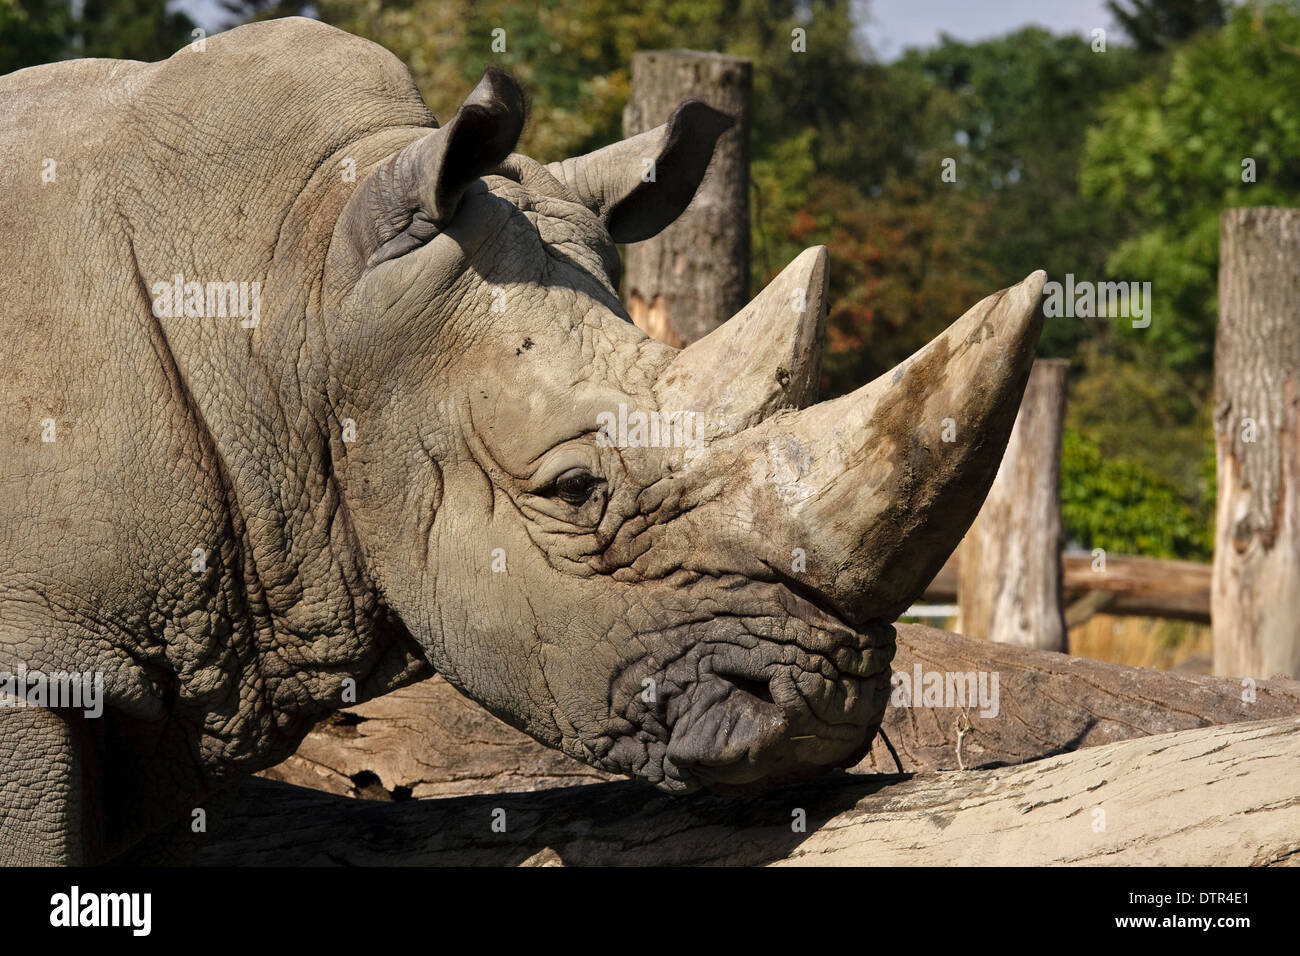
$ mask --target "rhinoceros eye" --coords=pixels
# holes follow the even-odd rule
[[[600,483],[600,479],[583,468],[574,468],[565,472],[556,479],[553,485],[555,495],[574,506],[580,506],[588,500],[594,490]]]

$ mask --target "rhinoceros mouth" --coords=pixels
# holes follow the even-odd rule
[[[669,704],[669,736],[662,767],[664,789],[701,786],[718,792],[769,788],[812,778],[832,767],[855,763],[869,746],[883,716],[890,684],[887,664],[874,674],[816,675],[817,690],[808,693],[799,688],[809,673],[789,665],[764,668],[762,677],[723,668],[685,687]]]
[[[818,621],[814,625],[802,616],[748,619],[722,618],[709,625],[697,622],[668,638],[680,648],[673,660],[655,666],[643,661],[624,675],[625,686],[644,686],[651,668],[659,695],[651,705],[638,696],[626,714],[636,730],[613,745],[602,764],[635,775],[668,792],[683,793],[705,788],[717,792],[757,790],[812,778],[830,768],[856,763],[869,747],[883,716],[889,692],[889,664],[893,654],[893,627],[879,624],[859,633],[830,620],[822,612],[804,607]]]

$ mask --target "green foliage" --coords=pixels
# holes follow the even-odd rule
[[[1207,529],[1213,528],[1214,482],[1211,408],[1220,213],[1234,206],[1296,205],[1300,190],[1300,3],[1266,1],[1234,7],[1224,28],[1200,33],[1159,60],[1160,70],[1109,99],[1087,137],[1080,183],[1085,197],[1132,221],[1131,231],[1106,260],[1108,278],[1152,281],[1151,327],[1138,331],[1122,320],[1080,353],[1084,370],[1071,393],[1070,420],[1100,442],[1107,455],[1133,460],[1170,481]],[[1256,182],[1242,181],[1246,158],[1254,161]]]
[[[190,32],[195,25],[184,13],[168,10],[166,0],[82,0],[80,16],[73,21],[74,51],[77,56],[129,59],[153,61],[165,58],[193,39]]]
[[[816,163],[816,143],[827,134],[809,127],[779,141],[752,163],[755,285],[762,285],[808,245],[826,244],[831,257],[828,346],[823,366],[823,395],[841,394],[882,373],[924,345],[989,290],[994,282],[977,246],[976,231],[985,211],[978,195],[940,183],[939,158],[920,137],[890,165],[882,159],[878,168],[864,162],[853,180],[828,174]],[[918,97],[913,123],[929,123],[942,98],[930,92]],[[918,176],[916,167],[929,167],[930,173]]]
[[[0,74],[8,73],[25,67],[55,60],[61,56],[65,45],[65,36],[70,18],[67,5],[49,0],[0,0]]]
[[[1224,24],[1227,14],[1227,3],[1223,0],[1129,0],[1128,4],[1114,0],[1107,0],[1106,6],[1138,49],[1147,52],[1164,50],[1171,45],[1189,38],[1202,29],[1219,27]]]
[[[1072,377],[1067,411],[1067,426],[1077,429],[1099,442],[1107,455],[1135,460],[1174,483],[1186,499],[1207,502],[1205,513],[1208,522],[1212,500],[1204,480],[1202,460],[1211,449],[1213,423],[1207,394],[1166,368],[1142,362],[1127,343],[1088,342],[1077,356],[1079,371]]]
[[[1140,341],[1144,360],[1191,378],[1204,393],[1209,391],[1215,327],[1219,213],[1235,206],[1295,205],[1300,194],[1300,4],[1288,0],[1247,4],[1234,9],[1224,29],[1201,35],[1174,52],[1166,69],[1112,98],[1103,109],[1102,122],[1088,133],[1082,178],[1085,194],[1134,219],[1137,232],[1118,246],[1107,263],[1111,276],[1152,281],[1152,327],[1122,333]],[[1256,182],[1243,182],[1243,160],[1255,161]]]
[[[1148,69],[1148,63],[1129,49],[1115,48],[1097,54],[1083,36],[1056,36],[1040,28],[1030,27],[996,39],[970,44],[948,38],[932,49],[909,52],[894,68],[897,73],[917,72],[951,94],[939,133],[957,164],[959,188],[982,196],[985,211],[975,225],[974,244],[993,271],[988,280],[994,288],[1008,286],[1040,267],[1056,278],[1069,271],[1081,277],[1099,277],[1109,252],[1126,233],[1126,219],[1079,195],[1079,159],[1086,131],[1104,97],[1125,87]],[[1083,338],[1096,334],[1097,325],[1088,319],[1050,322],[1044,332],[1040,354],[1069,355]]]
[[[869,198],[851,185],[827,176],[813,179],[812,196],[786,230],[793,246],[827,245],[834,265],[830,277],[830,305],[827,325],[828,345],[823,368],[825,389],[835,395],[883,373],[919,349],[988,292],[987,268],[982,268],[974,238],[982,208],[974,197],[954,189],[929,194],[914,180],[890,178],[876,196]]]
[[[520,148],[546,162],[601,146],[620,136],[621,114],[628,95],[632,55],[638,50],[682,48],[712,50],[746,56],[755,60],[753,139],[755,155],[766,155],[777,143],[807,127],[824,132],[813,146],[818,169],[857,174],[862,168],[861,111],[877,108],[885,115],[903,108],[878,86],[883,67],[870,68],[869,58],[854,45],[849,0],[647,0],[635,4],[620,0],[551,0],[523,5],[514,0],[418,0],[382,5],[366,0],[322,0],[316,5],[323,20],[386,45],[410,65],[436,116],[447,117],[488,65],[509,68],[531,94],[532,118]],[[807,32],[807,53],[793,52],[790,32],[797,26]],[[504,53],[493,50],[493,30],[504,30]]]
[[[1105,455],[1096,442],[1068,428],[1063,437],[1061,480],[1062,515],[1067,535],[1085,548],[1101,547],[1110,552],[1170,558],[1209,560],[1213,551],[1212,527],[1181,497],[1173,484],[1137,462]]]
[[[167,11],[167,0],[84,0],[80,4],[67,0],[0,0],[0,73],[71,57],[104,57],[151,61],[166,58],[191,40],[192,21],[180,11]]]

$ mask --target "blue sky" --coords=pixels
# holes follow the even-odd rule
[[[1079,32],[1087,34],[1095,27],[1105,27],[1111,34],[1114,23],[1102,0],[867,0],[867,16],[861,28],[868,42],[882,60],[891,60],[909,46],[928,46],[937,42],[940,32],[946,32],[958,39],[973,41],[1007,33],[1027,24],[1037,24],[1058,33]],[[189,12],[201,25],[210,26],[217,8],[214,0],[178,0],[177,6]]]
[[[870,0],[864,33],[866,38],[881,59],[891,60],[909,46],[926,46],[934,44],[942,31],[962,40],[975,41],[1007,33],[1022,26],[1036,24],[1058,33],[1080,32],[1087,35],[1097,26],[1107,29],[1108,39],[1114,39],[1114,21],[1102,0],[957,0]]]

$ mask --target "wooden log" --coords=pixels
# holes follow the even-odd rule
[[[289,759],[262,774],[269,778],[343,795],[381,800],[446,797],[468,794],[525,791],[619,779],[540,744],[496,718],[437,677],[340,712],[314,729]]]
[[[1141,738],[1000,769],[902,776],[833,774],[811,784],[786,788],[755,798],[666,797],[634,784],[612,783],[523,794],[499,794],[394,803],[354,800],[268,781],[247,783],[199,863],[210,865],[959,865],[1259,865],[1296,861],[1300,852],[1300,718],[1290,717]]]
[[[1207,563],[1106,554],[1102,562],[1090,554],[1062,556],[1063,593],[1067,601],[1073,603],[1089,593],[1104,591],[1114,597],[1104,611],[1109,614],[1174,618],[1208,624],[1210,620],[1210,598],[1211,566]]]
[[[1105,609],[1106,614],[1170,618],[1210,624],[1211,565],[1205,563],[1107,554],[1103,566],[1090,554],[1065,552],[1061,557],[1063,598],[1068,606],[1095,592],[1105,592],[1112,596]],[[924,592],[922,599],[928,603],[950,603],[956,600],[960,549],[949,560]]]
[[[1215,419],[1218,490],[1213,588],[1214,672],[1266,677],[1278,673],[1300,676],[1300,412],[1300,320],[1300,209],[1258,208],[1225,210],[1220,222],[1219,318],[1215,351]]]
[[[1010,645],[1000,645],[915,624],[899,624],[894,674],[909,673],[998,674],[999,704],[996,715],[984,716],[979,706],[901,707],[891,705],[882,726],[908,771],[958,768],[957,747],[960,739],[965,768],[1024,762],[1043,756],[1139,737],[1207,726],[1300,714],[1300,680],[1252,681],[1137,668]],[[893,769],[893,761],[879,741],[858,771]]]
[[[681,100],[694,97],[736,118],[737,124],[718,141],[708,172],[685,213],[657,237],[627,246],[625,258],[625,297],[632,320],[654,338],[679,348],[700,338],[740,310],[748,300],[749,260],[749,135],[753,64],[747,59],[714,53],[677,50],[638,52],[633,56],[631,94],[623,116],[624,135],[631,136],[662,124]]]
[[[1079,599],[1068,604],[1064,613],[1065,623],[1068,630],[1085,623],[1093,617],[1107,610],[1114,601],[1115,597],[1114,593],[1106,590],[1095,590],[1089,592]]]
[[[1017,763],[1046,755],[1142,736],[1218,724],[1300,714],[1300,681],[1285,680],[1243,683],[1232,679],[1138,669],[977,640],[914,624],[899,624],[894,670],[919,688],[908,701],[922,706],[889,706],[883,728],[908,772]],[[617,779],[531,741],[436,678],[345,711],[311,733],[293,757],[265,773],[269,778],[341,794],[385,800],[531,790]],[[980,675],[997,676],[997,711],[970,704],[955,706],[925,706],[924,686],[930,673]],[[878,740],[856,772],[894,771],[895,764],[883,741]]]
[[[1069,363],[1062,360],[1039,360],[1034,364],[1001,465],[978,516],[959,547],[962,557],[959,567],[957,632],[998,642],[1058,651],[1066,650],[1067,634],[1063,614],[1059,557],[1063,543],[1059,496],[1061,439],[1065,404],[1065,381]]]

